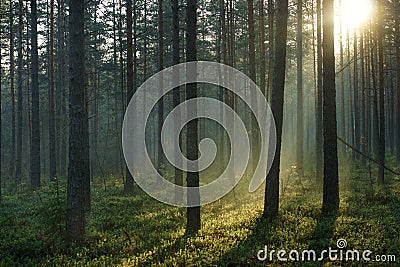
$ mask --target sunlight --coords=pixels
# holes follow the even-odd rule
[[[352,30],[361,26],[367,22],[368,18],[370,18],[373,12],[373,0],[342,0],[342,6],[340,11],[339,9],[339,15],[344,27]]]

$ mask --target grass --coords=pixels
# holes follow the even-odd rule
[[[12,193],[10,185],[2,199],[0,213],[0,266],[264,266],[361,266],[386,266],[381,262],[318,262],[283,263],[276,260],[261,262],[257,259],[257,252],[267,244],[269,250],[314,249],[318,251],[329,247],[336,248],[336,241],[341,238],[346,239],[348,244],[347,249],[371,250],[373,254],[396,255],[398,264],[392,262],[389,266],[400,266],[400,177],[389,177],[387,186],[371,185],[368,170],[354,166],[342,171],[340,202],[341,206],[338,214],[330,218],[322,218],[320,211],[322,195],[310,179],[297,180],[295,171],[289,170],[283,176],[284,189],[278,218],[270,223],[261,218],[263,203],[263,189],[251,195],[245,192],[248,184],[241,182],[236,189],[221,200],[201,208],[202,230],[195,236],[189,237],[185,236],[185,209],[168,206],[152,199],[136,188],[136,194],[132,197],[122,194],[122,185],[110,178],[105,191],[104,185],[92,185],[92,207],[87,224],[87,241],[84,247],[66,248],[61,240],[64,234],[65,194],[65,184],[61,181],[59,186],[49,185],[37,192],[32,192],[24,185]]]

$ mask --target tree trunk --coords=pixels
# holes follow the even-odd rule
[[[396,47],[396,82],[397,102],[397,139],[398,143],[397,148],[397,158],[399,162],[400,160],[400,47],[398,44]],[[396,21],[396,43],[399,44],[400,42],[400,21],[399,17]]]
[[[344,64],[343,33],[343,22],[344,21],[340,20],[339,40],[340,54],[340,82],[341,104],[341,112],[340,135],[342,138],[346,138],[346,122],[345,101],[345,97],[344,76]],[[346,148],[343,144],[340,148],[340,149],[341,154],[344,158],[346,154]],[[340,10],[342,10],[342,1],[340,0],[339,3]]]
[[[67,190],[67,218],[66,229],[68,240],[80,243],[83,241],[85,232],[85,214],[90,204],[89,200],[90,196],[89,138],[88,123],[88,117],[85,75],[84,27],[84,0],[71,0],[69,10],[70,17],[69,21],[70,31],[70,58],[70,79],[69,112],[70,120],[69,153],[68,179]]]
[[[164,45],[164,34],[163,11],[163,0],[158,0],[158,71],[162,71],[163,67]],[[163,166],[164,162],[164,154],[161,143],[161,133],[164,117],[164,98],[161,98],[159,102],[158,111],[158,125],[157,130],[158,128],[157,137],[157,150],[158,168],[159,172]],[[160,78],[159,90],[163,90],[162,78]]]
[[[361,111],[361,134],[360,138],[361,144],[361,151],[365,154],[367,153],[366,148],[366,142],[367,144],[366,135],[366,98],[365,94],[366,90],[365,85],[365,61],[364,40],[364,30],[363,26],[360,30],[360,63],[361,71],[360,75],[361,81],[360,79],[361,85],[360,83],[361,95],[361,100],[362,104]],[[365,166],[366,162],[366,161],[365,157],[361,157],[362,165]]]
[[[22,129],[23,121],[22,123],[23,117],[23,94],[22,90],[23,82],[23,40],[23,7],[23,1],[19,0],[19,8],[18,15],[19,19],[18,30],[18,36],[17,59],[17,63],[18,67],[17,72],[17,97],[18,101],[17,110],[17,131],[16,154],[16,166],[15,173],[16,183],[19,184],[21,183],[22,163]]]
[[[197,25],[197,5],[196,0],[187,0],[186,17],[187,32],[186,39],[186,62],[197,61],[197,54],[196,43],[197,35],[196,31]],[[198,119],[195,119],[187,124],[187,158],[191,160],[198,159],[198,149],[197,145],[198,135]],[[191,234],[195,233],[201,228],[200,217],[200,206],[187,208],[187,214],[186,233]],[[199,172],[187,172],[187,187],[199,187]],[[191,83],[186,85],[186,100],[197,98],[197,83]],[[199,191],[197,190],[194,196],[188,196],[188,204],[193,200],[199,203],[200,199]],[[197,110],[190,110],[190,112],[197,112]]]
[[[172,0],[172,19],[173,33],[172,37],[173,45],[173,64],[175,65],[180,63],[180,59],[179,28],[179,5],[178,0]],[[183,186],[183,171],[176,167],[174,168],[175,182],[176,185]],[[174,89],[173,94],[173,107],[179,106],[180,100],[180,87]],[[177,203],[183,201],[183,193],[181,189],[176,188],[175,195],[175,200]],[[179,127],[181,119],[180,113],[176,113],[174,118],[175,128],[176,129]],[[182,148],[182,142],[180,137],[179,140],[179,147]],[[181,152],[176,150],[175,155],[179,155],[177,154]],[[179,157],[176,157],[175,160],[177,162],[179,161]],[[177,79],[178,77],[173,78]]]
[[[133,95],[133,82],[134,84],[133,77],[133,49],[132,26],[132,0],[127,0],[126,4],[127,14],[126,12],[127,28],[127,105],[128,105]],[[128,168],[126,168],[126,178],[124,190],[127,193],[133,193],[133,178]]]
[[[15,120],[16,122],[15,113],[15,87],[14,82],[15,72],[14,49],[14,17],[13,13],[14,13],[13,1],[10,1],[9,11],[10,13],[10,23],[9,21],[10,31],[9,35],[10,37],[10,85],[11,107],[11,142],[9,170],[9,174],[10,178],[13,178],[15,173],[15,157],[16,135],[16,129]]]
[[[55,122],[54,99],[54,0],[50,0],[50,44],[49,53],[50,58],[49,62],[50,64],[49,68],[50,72],[49,100],[49,145],[50,167],[50,181],[54,181],[56,174],[56,164],[55,131]]]
[[[67,161],[67,145],[68,129],[66,120],[63,118],[66,113],[67,115],[67,108],[66,104],[67,98],[67,92],[66,88],[67,86],[67,82],[65,77],[66,67],[65,68],[66,62],[65,57],[66,53],[65,44],[65,11],[64,0],[58,0],[58,34],[59,38],[58,45],[59,60],[58,64],[59,78],[59,88],[61,96],[61,100],[59,105],[60,115],[61,116],[59,125],[60,137],[60,145],[59,166],[60,168],[59,175],[63,177],[67,175],[66,171]]]
[[[264,14],[264,0],[258,0],[259,16],[258,27],[259,31],[259,47],[260,67],[260,88],[266,97],[267,95],[266,89],[265,82],[266,84],[265,76],[266,78],[265,67],[265,63],[266,65],[265,58],[265,35]]]
[[[267,88],[268,92],[267,94],[269,98],[270,99],[272,87],[272,78],[273,66],[274,60],[273,62],[274,52],[274,12],[275,14],[273,0],[268,0],[268,28],[269,52],[268,81],[267,85],[268,89]]]
[[[252,81],[256,82],[256,71],[255,48],[255,41],[254,18],[254,11],[253,0],[247,0],[248,18],[249,44],[248,42],[249,48],[249,76]],[[254,121],[252,121],[251,135],[251,139],[252,145],[251,143],[252,153],[252,163],[255,168],[258,162],[257,161],[258,157],[255,149],[258,144],[258,138],[257,123]],[[251,102],[252,106],[257,110],[257,100],[255,92],[252,89],[250,92]]]
[[[303,167],[303,121],[303,69],[302,71],[303,65],[303,60],[302,56],[303,52],[302,20],[302,16],[303,0],[297,0],[297,16],[296,39],[296,48],[297,70],[297,136],[297,150],[296,148],[297,156],[297,170],[300,178],[302,177],[304,172]]]
[[[279,199],[279,176],[280,166],[281,148],[282,136],[283,114],[285,78],[286,58],[287,27],[288,11],[288,0],[282,0],[277,2],[277,18],[275,39],[274,64],[274,68],[272,80],[272,90],[271,101],[272,111],[274,115],[276,126],[277,135],[276,150],[272,166],[267,176],[266,183],[264,206],[263,216],[269,219],[273,219],[278,215]]]
[[[316,181],[318,185],[322,185],[323,179],[322,180],[323,174],[323,114],[322,109],[323,101],[323,81],[322,76],[323,74],[322,63],[322,17],[321,0],[317,0],[317,86],[316,121]]]
[[[359,107],[359,97],[358,66],[358,47],[357,42],[358,44],[357,35],[357,31],[358,30],[354,29],[353,54],[353,61],[354,65],[353,70],[353,76],[354,92],[353,90],[354,95],[353,99],[354,109],[354,137],[355,141],[354,145],[359,151],[360,149],[360,121],[359,115],[360,110]],[[359,156],[359,155],[353,151],[353,158],[358,160]]]
[[[38,73],[39,69],[38,62],[38,51],[37,28],[37,5],[36,0],[31,0],[31,75],[32,83],[31,81],[32,89],[31,87],[32,111],[31,121],[32,129],[32,137],[30,155],[30,172],[31,186],[34,190],[40,187],[40,125],[39,100],[39,94]]]
[[[323,69],[323,108],[324,142],[324,175],[323,198],[323,204],[322,209],[324,214],[337,211],[339,207],[339,189],[338,168],[337,145],[337,131],[336,108],[335,70],[334,43],[334,0],[323,0]]]
[[[378,182],[383,185],[384,181],[384,176],[385,154],[385,103],[384,96],[385,98],[384,77],[384,72],[383,41],[384,36],[383,33],[384,28],[383,19],[383,14],[382,16],[383,9],[382,4],[378,0],[377,15],[377,33],[378,45],[377,43],[378,51],[378,65],[379,85],[378,83],[379,89],[379,163]]]
[[[255,42],[254,21],[254,11],[253,0],[247,0],[248,18],[248,23],[249,39],[248,43],[249,49],[249,77],[255,82],[256,82],[256,78],[255,57]]]

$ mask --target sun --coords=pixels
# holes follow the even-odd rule
[[[341,7],[342,8],[338,7],[339,11],[338,13],[339,19],[342,23],[343,27],[352,30],[356,29],[368,22],[369,18],[371,18],[374,8],[374,0],[342,0]]]

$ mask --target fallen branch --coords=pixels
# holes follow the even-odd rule
[[[337,139],[344,144],[350,148],[357,153],[373,162],[377,164],[378,165],[380,165],[380,163],[379,161],[364,153],[360,151],[354,147],[338,136],[337,135]],[[385,166],[383,166],[385,170],[386,170],[396,175],[400,175],[400,173],[397,172]]]

